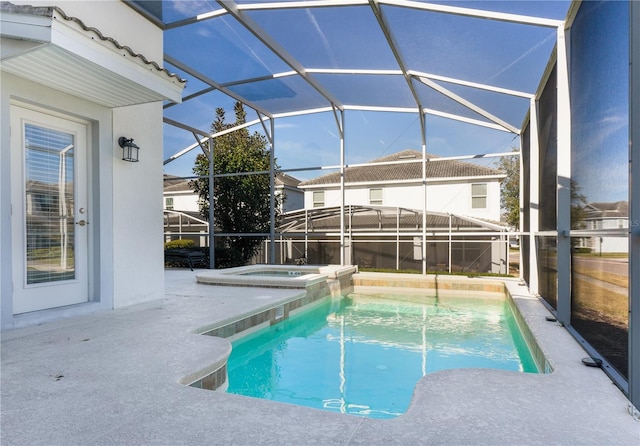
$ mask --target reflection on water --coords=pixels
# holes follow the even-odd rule
[[[228,366],[229,378],[229,392],[338,412],[377,418],[391,418],[406,412],[416,382],[425,374],[443,369],[476,367],[531,372],[537,372],[535,365],[517,329],[507,303],[501,299],[488,300],[473,298],[421,298],[419,303],[400,296],[382,297],[352,293],[349,297],[327,301],[311,310],[253,334],[234,343]]]

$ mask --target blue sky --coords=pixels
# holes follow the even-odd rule
[[[415,13],[403,8],[387,8],[385,12],[405,53],[407,63],[424,71],[507,88],[525,87],[528,92],[534,92],[554,43],[555,30],[531,28],[530,33],[520,41],[511,36],[513,25],[495,21],[462,19],[453,30],[454,17]],[[308,67],[391,69],[392,55],[379,31],[371,29],[371,21],[363,20],[362,14],[372,15],[367,8],[341,8],[340,21],[321,8],[289,12],[291,21],[285,26],[263,11],[251,16],[282,44],[287,51]],[[183,62],[196,65],[219,83],[291,69],[228,17],[203,22],[190,30],[180,28],[166,33],[165,50]],[[420,120],[415,113],[390,113],[350,110],[345,112],[346,163],[361,163],[405,149],[421,150]],[[275,155],[283,169],[334,165],[340,162],[338,131],[333,113],[319,113],[310,115],[277,119],[275,126]],[[509,151],[520,144],[517,135],[429,115],[426,124],[427,152],[444,156],[467,155]],[[216,107],[226,108],[228,118],[232,118],[233,100],[218,91],[166,110],[167,116],[203,130],[208,130]],[[477,1],[473,2],[433,2],[557,19],[564,18],[569,3],[565,1],[504,1],[492,2]],[[528,107],[528,99],[511,99],[501,94],[488,101],[485,94],[465,87],[442,84],[459,95],[481,104],[514,126],[520,127]],[[165,21],[169,22],[220,8],[213,0],[164,2]],[[368,83],[359,79],[336,91],[344,102],[385,100],[383,87],[366,90],[360,85],[376,86],[377,78]],[[164,153],[166,158],[195,142],[192,134],[165,124]],[[165,166],[165,173],[190,176],[194,158],[200,149],[195,150]],[[433,98],[445,111],[460,112],[458,104],[441,102],[422,84],[420,93],[427,103]],[[199,90],[203,83],[190,78],[186,94]],[[312,171],[291,173],[302,179],[313,177],[325,172]],[[349,45],[363,47],[362,55],[357,57],[348,52]],[[329,86],[336,84],[332,77],[317,75],[320,81]],[[282,92],[291,85],[284,81],[278,87]],[[413,47],[424,41],[433,41],[433,45]],[[311,104],[316,99],[310,95],[304,98]],[[257,116],[249,110],[248,121]],[[250,130],[262,131],[259,124]],[[474,112],[465,112],[468,117],[475,117]],[[492,159],[483,163],[491,166]],[[397,96],[393,100],[406,100]]]

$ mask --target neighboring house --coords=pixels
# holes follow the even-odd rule
[[[193,212],[199,212],[198,196],[189,185],[190,180],[184,179],[175,176],[164,174],[164,188],[163,197],[165,210],[171,210]],[[282,203],[281,212],[287,212],[303,208],[304,202],[304,193],[298,188],[299,180],[285,173],[277,173],[275,180],[275,190],[276,196],[284,194],[285,198]]]
[[[275,184],[276,194],[283,194],[284,198],[282,205],[281,211],[285,213],[304,208],[304,192],[299,188],[300,180],[285,173],[280,173],[276,175]]]
[[[340,259],[340,240],[336,238],[343,223],[346,230],[344,245],[348,247],[344,261],[366,267],[422,270],[422,228],[424,220],[428,233],[426,260],[428,269],[432,271],[484,271],[498,273],[507,273],[508,239],[502,235],[506,229],[500,222],[500,180],[506,176],[498,170],[455,160],[436,161],[438,157],[428,154],[427,171],[427,216],[423,219],[424,196],[422,174],[422,153],[412,150],[406,150],[371,161],[374,165],[345,168],[345,217],[341,218],[340,173],[333,173],[300,183],[299,187],[305,193],[305,208],[301,210],[285,214],[280,230],[284,236],[278,251],[281,262],[337,263]]]
[[[164,210],[173,210],[183,212],[194,212],[199,213],[198,198],[189,184],[190,180],[184,179],[175,176],[164,174],[164,188],[163,190]]]
[[[206,246],[207,242],[206,237],[194,233],[208,233],[208,224],[203,218],[199,211],[198,196],[189,185],[190,180],[164,174],[164,191],[163,195],[164,205],[164,213],[165,241],[180,238],[189,238],[195,240],[198,246]],[[281,212],[288,212],[303,208],[304,193],[296,187],[301,181],[284,173],[277,173],[275,180],[275,192],[277,196],[284,195],[284,199],[281,206]]]
[[[500,181],[506,176],[501,171],[494,169],[456,160],[437,161],[438,156],[427,154],[426,180],[427,184],[427,211],[442,213],[449,213],[500,222]],[[424,204],[424,198],[422,180],[422,154],[414,150],[406,150],[370,161],[381,165],[350,167],[345,170],[345,205],[363,205],[390,206],[421,210]],[[303,190],[305,195],[305,209],[338,206],[340,202],[340,173],[336,172],[300,183],[299,188]]]
[[[161,29],[124,2],[71,2],[54,0],[43,6],[29,6],[32,2],[0,3],[1,65],[0,122],[0,242],[2,257],[0,272],[1,326],[3,330],[68,316],[115,308],[163,297],[163,283],[162,226],[157,216],[162,210],[159,202],[148,198],[157,196],[162,179],[163,101],[181,102],[184,81],[158,65],[163,59],[163,35]],[[125,162],[119,140],[124,136],[140,148],[139,163]],[[157,2],[139,2],[144,9],[159,6]]]
[[[629,211],[629,205],[628,201],[619,201],[615,202],[596,202],[588,203],[584,209],[584,229],[588,230],[603,231],[602,235],[579,239],[581,247],[589,248],[596,253],[628,253],[629,248],[628,243]]]

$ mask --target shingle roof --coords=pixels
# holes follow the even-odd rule
[[[164,176],[164,192],[169,192],[192,191],[192,188],[188,185],[191,180],[166,174]],[[300,182],[300,180],[285,173],[277,173],[275,180],[275,186],[285,186],[296,188]]]
[[[290,187],[297,188],[301,181],[300,180],[285,173],[278,173],[276,176],[275,180],[275,184],[278,185],[288,186]]]
[[[377,166],[361,166],[345,168],[345,183],[382,182],[418,179],[422,178],[422,153],[415,150],[404,150],[391,155],[375,159],[370,163],[383,163],[415,160],[417,161],[398,164],[385,164]],[[505,174],[499,170],[456,160],[447,160],[435,162],[427,162],[427,178],[473,177],[503,175]],[[309,180],[300,183],[300,187],[319,185],[338,184],[340,180],[340,172],[335,172]],[[427,160],[433,160],[440,157],[430,154],[426,154]]]
[[[175,192],[188,191],[192,192],[193,190],[189,185],[189,180],[174,176],[165,174],[164,177],[164,192]]]

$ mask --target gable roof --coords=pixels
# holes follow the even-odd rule
[[[189,185],[190,180],[175,176],[166,174],[164,176],[164,192],[182,192],[184,191],[193,192],[193,189]]]
[[[282,186],[286,187],[297,188],[302,181],[285,173],[279,173],[276,175],[275,182],[276,186]]]
[[[165,174],[164,177],[164,192],[193,192],[193,189],[188,185],[192,179],[186,179],[181,177]],[[285,173],[276,173],[275,184],[276,187],[285,187],[296,188],[300,182],[300,180]]]
[[[370,163],[380,163],[380,165],[358,166],[345,168],[345,183],[378,182],[386,182],[406,180],[418,180],[422,178],[422,153],[415,150],[406,150],[376,159]],[[493,176],[504,177],[504,173],[499,170],[457,160],[446,160],[433,162],[439,158],[438,155],[426,154],[427,164],[427,178],[444,178]],[[327,185],[340,184],[340,172],[335,172],[300,183],[300,187],[319,185]]]

